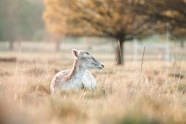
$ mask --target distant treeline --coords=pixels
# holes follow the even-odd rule
[[[43,4],[40,3],[42,2],[34,2],[27,0],[0,0],[0,41],[4,41],[21,40],[41,40],[42,37],[44,24],[42,20],[42,15],[44,8]]]

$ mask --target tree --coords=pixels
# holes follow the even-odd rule
[[[172,37],[176,37],[175,38],[180,40],[183,41],[186,37],[185,32],[186,34],[186,0],[143,0],[143,2],[139,2],[135,4],[137,6],[133,8],[134,12],[140,15],[145,16],[147,17],[147,21],[149,21],[157,24],[160,23],[169,23],[171,27],[171,31]],[[181,43],[183,43],[182,41]]]
[[[174,28],[174,30],[172,30],[172,37],[171,37],[173,40],[176,39],[176,41],[180,41],[180,47],[183,48],[184,48],[184,42],[186,38],[186,28],[180,28],[176,27],[178,28]]]
[[[86,35],[87,36],[98,36],[111,37],[115,39],[117,45],[116,52],[116,57],[117,65],[121,65],[124,61],[123,56],[124,55],[123,44],[125,41],[133,39],[135,37],[141,37],[146,35],[150,33],[150,28],[154,27],[147,24],[144,16],[139,16],[131,11],[133,7],[133,2],[121,0],[113,1],[115,0],[57,0],[45,0],[46,9],[43,16],[45,22],[48,29],[52,32],[59,35],[63,35],[82,36]]]
[[[148,16],[148,20],[157,22],[158,21],[165,22],[165,23],[169,22],[171,25],[172,26],[179,27],[184,28],[182,27],[186,28],[186,22],[185,24],[186,16],[186,8],[185,10],[186,4],[186,0],[143,0],[143,2],[140,2],[136,3],[136,7],[133,9],[137,10],[135,12],[139,14]]]
[[[42,31],[44,25],[41,18],[42,14],[43,7],[42,4],[37,4],[27,0],[1,0],[0,3],[0,41],[5,41],[10,40],[8,41],[21,40],[37,40],[40,38],[38,37],[34,39],[35,32]]]

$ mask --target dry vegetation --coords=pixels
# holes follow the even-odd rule
[[[71,68],[72,62],[72,57],[65,54],[57,54],[51,53],[45,54],[23,54],[23,53],[12,55],[14,54],[2,54],[1,52],[0,56],[4,58],[7,57],[16,57],[16,61],[4,61],[0,62],[0,123],[25,124],[47,124],[76,123],[83,124],[81,123],[95,124],[99,123],[106,124],[111,124],[115,123],[122,124],[159,124],[170,123],[168,124],[178,123],[182,124],[186,123],[186,93],[185,95],[186,87],[186,63],[183,61],[178,61],[175,65],[161,61],[144,61],[142,71],[140,68],[142,62],[135,63],[127,62],[124,67],[113,67],[113,63],[108,61],[104,61],[106,68],[99,72],[95,71],[92,73],[95,75],[98,85],[98,89],[94,91],[67,92],[62,91],[54,96],[49,95],[49,86],[51,79],[57,71],[64,69]]]

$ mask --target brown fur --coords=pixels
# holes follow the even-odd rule
[[[71,72],[70,72],[65,78],[66,81],[71,79],[72,77],[75,73],[77,67],[78,61],[79,60],[75,59],[73,65]]]

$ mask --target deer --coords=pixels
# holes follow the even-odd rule
[[[63,90],[67,91],[72,90],[78,91],[82,89],[96,90],[97,85],[94,77],[89,70],[100,70],[104,68],[104,65],[97,60],[86,51],[82,50],[80,50],[72,49],[72,54],[74,57],[74,62],[72,68],[73,69],[65,70],[61,71],[56,74],[53,78],[50,85],[50,90],[51,94],[55,94],[57,92],[61,90]]]

